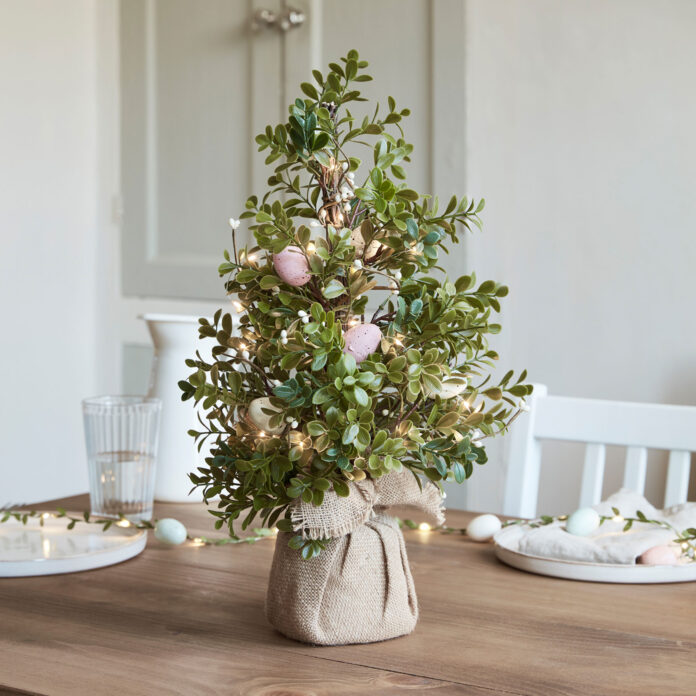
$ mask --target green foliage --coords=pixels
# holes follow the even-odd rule
[[[454,280],[432,277],[447,242],[457,243],[462,232],[477,226],[484,203],[454,196],[444,205],[407,187],[403,180],[413,147],[404,140],[401,122],[409,114],[389,96],[386,109],[375,108],[369,116],[357,117],[350,102],[365,102],[354,84],[370,80],[355,50],[337,63],[331,63],[327,75],[314,71],[314,82],[301,85],[304,96],[291,104],[287,123],[265,129],[255,140],[274,168],[264,197],[250,196],[240,218],[249,220],[257,245],[237,250],[236,238],[219,271],[226,279],[226,290],[240,306],[240,330],[233,335],[232,315],[218,312],[212,322],[200,319],[200,337],[215,340],[210,361],[198,355],[186,362],[193,371],[180,385],[183,396],[203,406],[202,428],[192,432],[200,446],[211,446],[206,464],[190,475],[193,486],[202,488],[205,499],[221,496],[212,514],[234,535],[235,520],[245,529],[258,515],[265,524],[291,531],[287,509],[298,499],[321,506],[326,491],[349,495],[348,482],[407,469],[434,482],[465,479],[487,459],[482,440],[502,433],[519,411],[520,400],[531,392],[524,372],[516,378],[509,371],[497,385],[490,382],[490,370],[498,356],[487,344],[487,335],[499,332],[500,325],[491,320],[508,288],[493,281],[478,283],[473,273]],[[382,338],[377,350],[359,365],[345,350],[345,333],[352,325],[369,322],[380,328]],[[307,284],[296,288],[280,280],[271,257],[292,245],[305,256],[311,278]],[[270,399],[268,433],[259,431],[246,417],[250,403],[261,396]],[[321,545],[300,539],[293,541],[306,557],[318,553]],[[370,291],[383,291],[378,311],[365,315]],[[369,153],[364,161],[352,154],[361,146]],[[458,385],[458,395],[441,391]]]

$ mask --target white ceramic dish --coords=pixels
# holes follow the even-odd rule
[[[144,549],[147,537],[145,530],[113,526],[105,532],[97,525],[78,524],[73,530],[67,530],[67,520],[59,518],[46,518],[42,528],[37,518],[30,518],[25,526],[18,521],[11,519],[0,525],[0,577],[22,577],[76,572],[116,564],[134,557]]]
[[[687,582],[696,580],[696,561],[673,566],[657,566],[614,564],[606,564],[565,560],[535,556],[523,553],[518,550],[518,542],[524,528],[518,524],[503,529],[495,535],[495,552],[499,560],[512,567],[532,573],[573,580],[596,582],[641,584]]]

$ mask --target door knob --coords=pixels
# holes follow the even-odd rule
[[[283,13],[277,13],[268,9],[262,9],[256,10],[252,18],[252,27],[255,31],[259,31],[263,29],[276,29],[283,32],[286,32],[303,24],[305,20],[305,13],[301,10],[289,6]]]

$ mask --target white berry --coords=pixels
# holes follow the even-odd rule
[[[382,416],[388,416],[389,412],[389,410],[387,409],[383,409],[382,412]]]
[[[284,328],[280,333],[281,337],[286,338],[287,336],[287,332]]]
[[[294,419],[292,416],[287,416],[285,419],[286,422],[288,423],[292,423]]]
[[[298,427],[298,422],[296,420],[292,420],[291,425],[291,426],[293,429]]]
[[[298,312],[298,316],[300,317],[304,317],[307,316],[307,312],[303,310],[299,310]]]
[[[302,324],[308,324],[309,322],[309,317],[305,316],[301,317]]]
[[[285,337],[283,338],[281,338],[280,341],[282,345],[286,345],[288,343],[288,339]]]

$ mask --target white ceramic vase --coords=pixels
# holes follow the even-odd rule
[[[186,358],[192,358],[201,347],[198,335],[198,318],[193,316],[158,314],[146,314],[141,317],[147,324],[155,349],[148,396],[160,398],[162,402],[161,425],[154,494],[157,501],[166,502],[199,502],[201,498],[196,492],[189,496],[192,485],[187,475],[203,463],[205,451],[198,453],[194,439],[188,435],[188,430],[200,428],[196,409],[191,401],[182,402],[178,382],[186,378],[192,371],[185,363]]]

